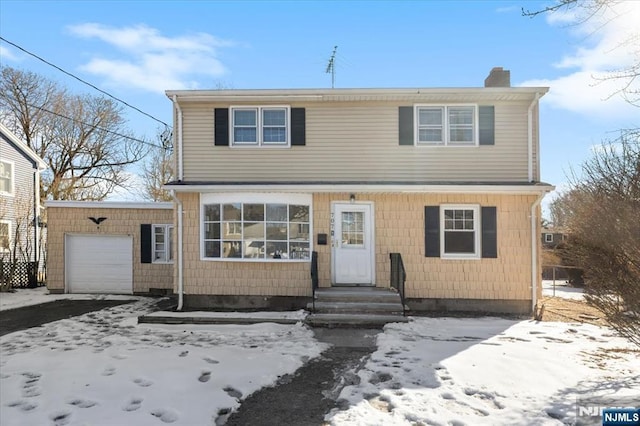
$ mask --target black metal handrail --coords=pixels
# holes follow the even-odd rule
[[[312,302],[313,310],[315,313],[315,293],[318,288],[319,284],[318,271],[318,254],[316,251],[312,251],[311,258],[311,273],[312,295]]]
[[[400,253],[390,253],[391,270],[390,275],[390,285],[397,290],[400,296],[401,301],[403,310],[403,315],[406,315],[405,302],[405,293],[406,271],[403,262],[402,257]]]

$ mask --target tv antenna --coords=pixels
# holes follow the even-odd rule
[[[326,73],[331,73],[332,81],[331,86],[332,90],[335,86],[335,60],[336,52],[338,47],[337,44],[334,48],[326,68]]]

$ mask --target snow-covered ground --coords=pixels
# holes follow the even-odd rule
[[[361,370],[347,380],[353,384],[345,387],[340,395],[348,409],[326,416],[332,425],[550,425],[574,424],[577,397],[611,396],[615,397],[630,396],[637,398],[640,387],[640,352],[623,339],[615,336],[612,330],[591,325],[509,320],[494,318],[465,319],[455,318],[421,318],[409,323],[388,325],[377,340],[378,348]]]
[[[262,387],[274,384],[280,376],[293,372],[309,359],[318,356],[327,346],[314,340],[312,331],[301,325],[280,325],[269,323],[252,325],[182,326],[136,325],[136,316],[147,312],[154,301],[142,299],[136,302],[6,335],[0,338],[0,421],[1,425],[157,425],[168,423],[183,425],[213,425],[218,416],[237,408],[240,400]]]
[[[583,288],[570,286],[567,281],[561,280],[555,280],[555,293],[554,290],[554,280],[542,280],[543,292],[542,290],[543,296],[553,296],[567,299],[580,300],[584,300]]]
[[[211,425],[239,406],[243,398],[262,387],[274,384],[280,376],[293,372],[308,360],[319,355],[327,346],[315,340],[312,331],[302,325],[278,325],[270,323],[251,325],[138,325],[135,318],[150,311],[154,300],[139,297],[138,301],[0,337],[0,425],[165,425]],[[615,396],[637,396],[640,385],[640,352],[608,328],[576,324],[486,318],[415,318],[408,324],[390,324],[377,336],[377,349],[360,369],[341,376],[347,385],[340,394],[343,410],[327,414],[327,421],[334,425],[558,425],[575,423],[576,397]],[[304,316],[303,311],[289,314],[295,318]]]

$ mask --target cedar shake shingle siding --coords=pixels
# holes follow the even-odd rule
[[[418,194],[356,194],[357,200],[374,202],[375,234],[375,261],[377,287],[389,287],[389,253],[398,252],[402,254],[407,273],[406,294],[408,298],[450,298],[516,300],[531,300],[530,278],[531,274],[531,242],[529,234],[522,230],[530,228],[530,208],[536,197],[532,195]],[[200,255],[200,207],[198,194],[179,194],[183,204],[185,222],[184,233],[184,270],[185,294],[196,295],[311,296],[310,263],[202,261]],[[476,204],[496,207],[497,241],[498,250],[497,257],[472,260],[457,260],[425,257],[424,234],[424,206],[441,204]],[[331,201],[348,202],[350,194],[313,194],[313,218],[314,236],[320,233],[330,234]],[[318,254],[320,287],[331,287],[331,245],[313,245]]]

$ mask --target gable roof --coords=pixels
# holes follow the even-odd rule
[[[27,158],[31,159],[40,171],[44,170],[48,167],[44,160],[40,157],[11,131],[7,127],[0,123],[0,133],[2,133],[11,145],[14,145],[16,149],[24,154]]]

